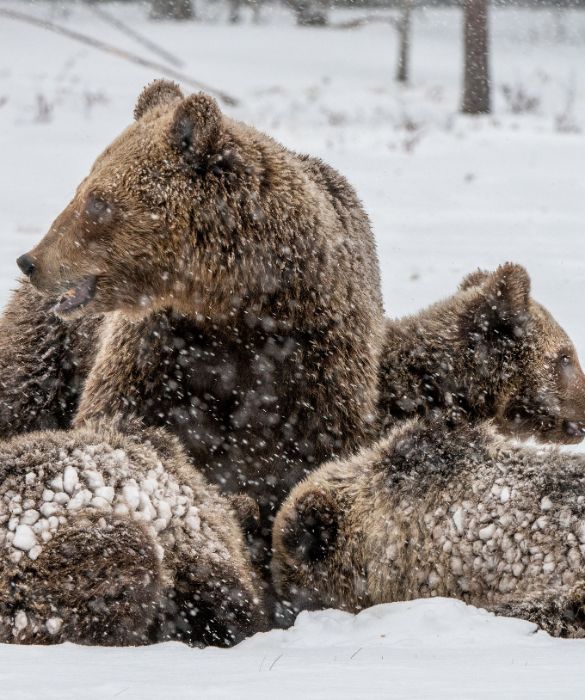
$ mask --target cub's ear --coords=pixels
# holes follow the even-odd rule
[[[488,278],[483,286],[487,297],[505,312],[509,314],[520,314],[528,312],[530,300],[531,283],[528,273],[524,267],[513,263],[504,263]]]
[[[465,276],[459,285],[459,290],[464,291],[470,288],[482,285],[490,275],[490,273],[483,270],[479,269]]]
[[[260,524],[260,510],[256,501],[251,497],[244,493],[229,495],[229,501],[236,515],[238,521],[245,534],[250,535],[258,531]]]
[[[188,163],[196,168],[202,167],[212,155],[218,153],[223,120],[222,114],[216,100],[202,93],[189,96],[176,107],[170,133],[171,143],[183,156]]]
[[[164,104],[170,104],[176,101],[183,99],[183,95],[179,87],[176,83],[166,80],[159,79],[150,83],[144,88],[137,101],[134,111],[134,116],[135,120],[139,120],[144,114],[156,106]]]
[[[514,339],[522,336],[524,327],[529,316],[530,298],[530,278],[526,270],[522,266],[511,263],[506,263],[487,276],[485,280],[478,290],[478,296],[469,302],[469,308],[464,318],[463,330],[472,336],[484,338],[488,337],[495,341],[499,337],[505,337]]]
[[[328,556],[336,541],[339,527],[338,507],[333,498],[322,489],[316,489],[305,492],[294,504],[291,513],[284,519],[281,534],[282,546],[299,561],[309,563],[316,563],[322,561]]]

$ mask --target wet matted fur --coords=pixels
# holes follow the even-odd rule
[[[103,422],[67,432],[59,431],[34,432],[0,443],[0,640],[4,642],[39,643],[70,641],[92,644],[136,644],[173,638],[193,644],[229,645],[265,626],[262,601],[235,511],[214,485],[209,485],[188,460],[178,440],[161,429],[141,429],[133,422],[134,434],[123,434],[110,424]]]
[[[337,607],[355,612],[373,604],[433,596],[455,597],[503,615],[514,615],[534,621],[553,635],[585,637],[585,455],[561,453],[557,448],[520,446],[498,435],[490,423],[449,427],[440,421],[412,419],[397,428],[375,446],[344,462],[332,462],[322,467],[294,489],[275,520],[273,570],[277,589],[294,611],[306,608]]]

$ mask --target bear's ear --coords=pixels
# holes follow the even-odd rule
[[[170,104],[176,101],[183,99],[183,95],[179,87],[176,83],[166,80],[159,79],[152,82],[144,88],[137,101],[134,111],[134,116],[135,120],[139,120],[144,114],[156,106],[164,104]]]
[[[528,312],[530,300],[531,283],[529,275],[525,268],[517,264],[511,263],[504,263],[493,274],[488,277],[482,286],[488,298],[504,311],[509,314],[520,314]]]
[[[203,93],[199,93],[190,96],[181,102],[176,109],[171,127],[170,136],[172,144],[183,156],[187,162],[195,168],[199,168],[206,162],[209,157],[218,151],[223,119],[219,106],[213,98]]]
[[[258,504],[255,499],[244,493],[230,495],[228,499],[235,513],[237,519],[245,535],[250,535],[254,534],[258,531],[260,524],[260,510]]]
[[[464,291],[470,288],[482,285],[490,275],[490,273],[483,270],[479,269],[465,276],[459,285],[459,290]]]
[[[323,560],[328,556],[336,541],[339,527],[338,520],[338,508],[332,497],[322,489],[316,488],[306,492],[295,502],[292,516],[285,519],[281,534],[283,546],[299,561],[307,563],[316,563]]]
[[[523,335],[523,328],[529,316],[530,296],[530,278],[526,270],[522,266],[511,263],[502,264],[495,272],[488,275],[478,289],[478,295],[471,300],[465,317],[464,331],[472,336],[490,337],[494,341],[499,337],[517,338]]]

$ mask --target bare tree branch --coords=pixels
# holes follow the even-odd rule
[[[5,9],[0,9],[0,16],[23,22],[60,34],[104,52],[118,57],[140,66],[154,70],[167,77],[177,80],[197,89],[205,91],[216,96],[226,104],[232,106],[238,105],[239,101],[230,95],[199,81],[195,80],[168,66],[154,62],[81,33],[56,24],[21,12]]]
[[[88,9],[94,14],[104,21],[136,41],[152,52],[167,62],[178,67],[182,66],[183,62],[175,56],[146,37],[142,35],[113,15],[96,5],[88,5]]]

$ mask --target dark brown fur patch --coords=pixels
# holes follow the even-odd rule
[[[282,526],[282,542],[285,547],[302,561],[317,562],[325,558],[334,546],[338,531],[337,516],[337,506],[329,495],[323,491],[315,490],[308,493],[296,503],[296,511],[294,519],[284,522]]]
[[[6,438],[19,433],[43,429],[69,427],[76,409],[85,379],[94,360],[101,317],[88,317],[70,325],[49,312],[54,300],[41,296],[28,281],[23,281],[10,298],[0,320],[0,437]]]
[[[27,615],[28,625],[14,637],[11,628],[1,641],[36,644],[66,641],[87,644],[124,646],[147,643],[159,606],[161,591],[161,566],[154,552],[154,544],[144,529],[137,523],[126,519],[101,517],[109,522],[98,524],[98,518],[85,518],[62,529],[54,539],[46,545],[38,559],[12,575],[7,570],[0,578],[0,617],[5,623],[20,611]],[[54,618],[62,620],[62,627],[52,635],[46,622]]]

